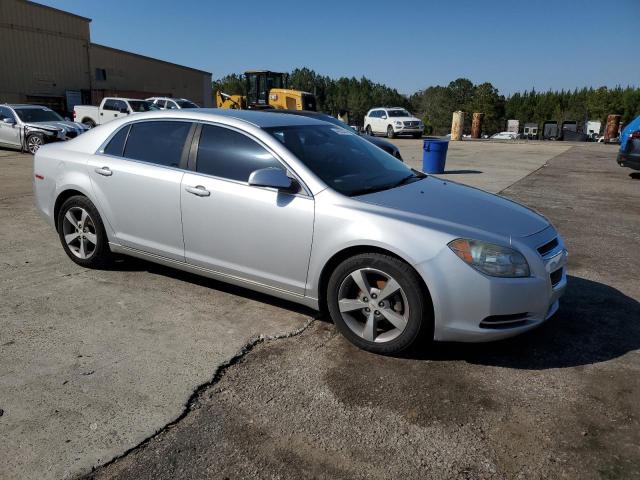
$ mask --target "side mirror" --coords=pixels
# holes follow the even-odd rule
[[[286,172],[279,168],[275,168],[265,168],[253,171],[250,175],[248,183],[252,186],[270,187],[282,190],[291,190],[293,185],[293,180],[287,176]]]
[[[387,116],[386,115],[382,115],[381,118],[383,119],[387,119]]]
[[[3,118],[3,123],[10,125],[14,125],[16,124],[16,120],[13,118],[6,117],[8,118]]]

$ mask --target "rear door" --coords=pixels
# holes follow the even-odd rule
[[[181,190],[182,216],[186,261],[192,264],[261,284],[299,294],[304,294],[313,231],[314,211],[314,199],[304,192],[288,193],[269,188],[250,186],[248,180],[250,173],[261,168],[273,167],[286,169],[271,151],[254,139],[241,132],[221,126],[203,125],[198,141],[195,171],[185,173]]]
[[[191,122],[157,120],[134,122],[121,128],[110,140],[101,152],[89,158],[89,172],[95,197],[106,219],[115,233],[116,241],[123,246],[177,260],[184,261],[184,250],[180,206],[180,189],[186,163],[187,143],[191,139],[194,127]]]

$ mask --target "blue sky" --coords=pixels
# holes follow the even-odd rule
[[[433,85],[446,84],[457,77],[467,77],[475,83],[490,81],[505,95],[534,87],[539,90],[593,86],[640,85],[640,63],[638,56],[640,29],[640,0],[526,1],[479,1],[419,2],[325,0],[310,2],[284,0],[227,2],[186,0],[39,0],[44,4],[92,18],[91,41],[212,72],[214,79],[229,73],[261,68],[282,71],[304,66],[331,77],[364,76],[408,93]]]

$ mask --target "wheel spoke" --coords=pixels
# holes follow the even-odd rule
[[[73,227],[77,227],[77,221],[76,219],[71,212],[69,209],[65,215],[65,218],[70,222]]]
[[[400,289],[400,285],[393,278],[389,278],[385,286],[379,294],[378,296],[378,300],[383,300]]]
[[[87,231],[84,235],[87,240],[94,245],[96,245],[97,240],[97,236],[95,234],[88,232]]]
[[[392,324],[401,331],[404,330],[407,324],[407,320],[401,315],[396,312],[390,308],[385,308],[380,310],[380,313]]]
[[[73,241],[78,238],[80,234],[76,232],[73,233],[65,235],[65,240],[67,244],[69,244]]]
[[[366,340],[373,342],[375,338],[377,322],[375,317],[374,312],[370,312],[368,316],[364,327],[362,336]]]
[[[359,288],[364,294],[369,295],[371,288],[366,278],[363,270],[357,270],[350,275]]]
[[[86,257],[85,244],[85,239],[81,238],[80,241],[79,254],[80,258],[84,258],[83,259]]]
[[[339,308],[340,312],[347,312],[360,309],[367,307],[368,304],[358,299],[340,299],[339,302]]]
[[[85,227],[85,223],[88,216],[88,213],[85,211],[87,210],[82,209],[81,214],[80,224],[80,228],[84,228]]]

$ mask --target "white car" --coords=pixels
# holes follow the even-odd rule
[[[389,138],[393,138],[398,135],[411,135],[415,138],[421,138],[423,133],[424,127],[423,122],[411,114],[403,108],[375,108],[370,110],[365,117],[364,122],[365,132],[369,135],[384,134]]]
[[[73,114],[74,120],[81,123],[89,128],[106,123],[115,119],[124,117],[133,114],[155,110],[159,108],[145,100],[114,97],[104,97],[99,106],[81,105],[75,105]]]
[[[491,139],[508,140],[515,140],[517,139],[519,135],[517,133],[513,132],[500,132],[495,134],[490,137]]]
[[[201,108],[196,104],[188,99],[180,98],[158,97],[153,97],[145,99],[157,107],[162,110],[182,109],[197,108]]]

